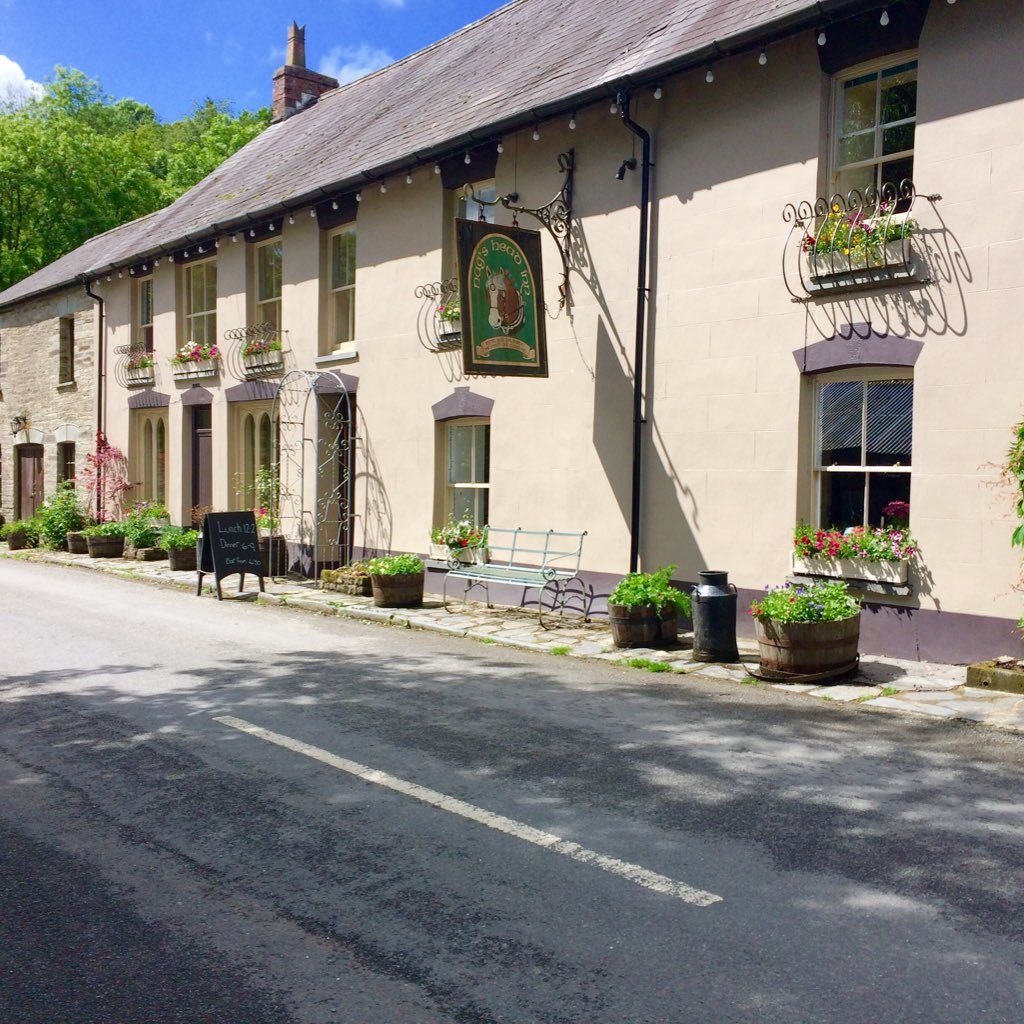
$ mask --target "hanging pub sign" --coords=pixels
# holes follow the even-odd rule
[[[464,369],[466,373],[481,374],[548,377],[542,280],[541,248],[539,232],[462,219],[456,221],[460,273],[459,284]]]

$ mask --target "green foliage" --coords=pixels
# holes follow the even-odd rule
[[[556,656],[565,656],[569,654],[571,650],[571,647],[567,645],[558,645],[550,648],[549,653]]]
[[[115,101],[81,71],[58,67],[42,98],[0,113],[0,292],[82,244],[91,237],[156,210],[179,197],[270,123],[269,109],[233,116],[228,105],[206,101],[188,118],[169,124],[159,123],[152,109],[129,98]]]
[[[413,554],[400,554],[398,555],[384,556],[373,558],[368,561],[369,572],[373,575],[386,576],[391,576],[421,573],[425,571],[425,565],[422,559]]]
[[[128,512],[125,522],[125,538],[136,548],[156,547],[163,525],[154,525],[154,521],[166,520],[168,516],[167,510],[162,504],[146,502],[138,502]]]
[[[643,669],[650,672],[659,673],[672,671],[670,667],[667,663],[646,658],[639,657],[626,660],[626,663],[630,667]]]
[[[63,546],[68,532],[81,530],[88,523],[88,518],[72,483],[66,480],[59,486],[56,494],[44,502],[37,512],[36,518],[39,524],[40,536],[46,546],[55,549]]]
[[[174,525],[164,526],[160,533],[158,546],[165,550],[174,550],[194,547],[198,540],[199,534],[198,530]]]
[[[1024,547],[1024,420],[1014,427],[1014,440],[1007,452],[1007,459],[1004,469],[1004,475],[1016,489],[1014,509],[1019,521],[1011,537],[1011,545]]]
[[[673,564],[658,569],[651,573],[630,573],[619,582],[608,598],[608,603],[631,608],[650,605],[660,609],[672,604],[679,614],[687,617],[691,615],[691,597],[670,584],[670,576],[677,566]]]
[[[431,531],[431,543],[447,545],[450,549],[467,548],[479,548],[487,546],[487,531],[485,527],[476,526],[471,517],[467,515],[457,520],[451,514],[444,527],[434,527]]]
[[[860,605],[856,598],[851,595],[845,580],[817,582],[808,586],[788,583],[780,587],[769,589],[761,600],[753,602],[750,608],[750,614],[758,619],[792,622],[836,621],[849,618],[859,613]]]
[[[37,547],[40,539],[40,525],[38,519],[32,518],[13,521],[0,527],[0,539],[6,540],[12,533],[23,533],[26,538],[26,544],[30,547]]]
[[[127,537],[127,531],[129,527],[128,520],[119,520],[117,521],[104,522],[87,527],[81,531],[86,537],[101,537],[112,536]]]

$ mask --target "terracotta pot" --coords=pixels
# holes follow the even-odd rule
[[[425,572],[397,575],[370,575],[374,607],[418,607],[422,605],[424,588]]]
[[[754,619],[756,637],[758,642],[762,673],[784,679],[788,677],[836,672],[848,666],[853,669],[857,663],[860,623],[860,612],[843,620],[823,622],[782,622],[775,620]]]
[[[88,555],[92,558],[118,558],[123,557],[126,539],[122,536],[87,536],[87,543]]]

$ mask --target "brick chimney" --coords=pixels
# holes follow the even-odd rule
[[[298,112],[311,101],[330,89],[337,88],[339,83],[333,78],[307,69],[305,62],[305,26],[299,27],[294,21],[289,29],[285,65],[274,73],[273,86],[272,121],[278,122]]]

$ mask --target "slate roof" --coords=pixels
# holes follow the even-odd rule
[[[80,275],[91,276],[276,214],[434,159],[612,94],[617,86],[651,84],[657,75],[697,65],[821,23],[824,9],[833,18],[868,5],[866,0],[515,0],[510,4],[425,49],[350,84],[324,94],[315,105],[273,125],[167,208],[102,234],[0,294],[0,308],[71,283]]]

